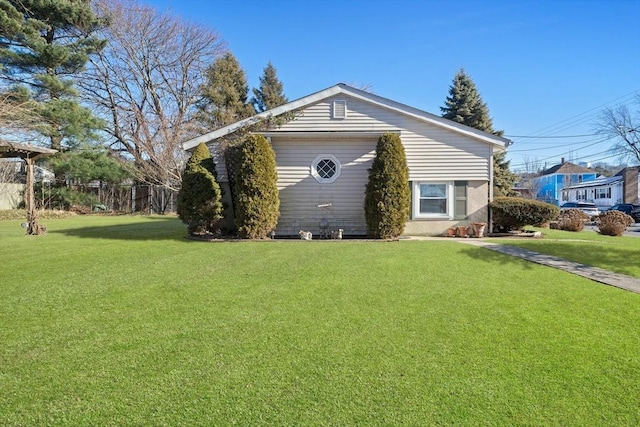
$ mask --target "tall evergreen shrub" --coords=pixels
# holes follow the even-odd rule
[[[265,238],[276,228],[280,204],[277,186],[277,178],[275,154],[270,144],[264,136],[255,134],[249,134],[234,149],[235,165],[234,172],[234,184],[236,225],[242,238],[256,239]]]
[[[190,235],[217,231],[218,225],[223,216],[222,191],[216,180],[215,165],[209,150],[204,143],[200,143],[195,149],[187,164],[182,176],[182,186],[178,194],[177,207],[177,212],[180,218],[187,226]]]
[[[380,137],[377,144],[375,157],[372,166],[369,170],[369,177],[365,194],[365,212],[368,234],[374,238],[389,239],[397,238],[401,234],[408,219],[411,199],[409,183],[409,174],[405,152],[400,138],[397,134],[387,133]]]

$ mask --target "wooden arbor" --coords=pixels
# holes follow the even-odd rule
[[[22,144],[4,141],[0,141],[0,158],[20,158],[25,160],[26,166],[26,176],[25,202],[27,213],[27,235],[38,235],[42,234],[46,231],[45,227],[37,223],[37,216],[35,206],[34,179],[34,167],[35,161],[38,157],[54,154],[57,150]]]

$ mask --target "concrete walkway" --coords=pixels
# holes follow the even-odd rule
[[[640,293],[640,279],[634,277],[616,273],[607,270],[578,263],[554,256],[542,254],[515,246],[506,245],[502,245],[477,239],[448,239],[450,240],[481,247],[543,265],[566,271],[591,280],[637,293]]]

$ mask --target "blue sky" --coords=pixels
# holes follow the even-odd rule
[[[617,162],[608,151],[612,143],[596,136],[575,136],[593,134],[595,121],[603,108],[626,104],[632,107],[634,94],[640,94],[640,0],[470,1],[368,0],[317,1],[309,0],[148,0],[150,4],[214,28],[244,68],[250,87],[255,87],[268,61],[275,66],[289,99],[293,100],[341,82],[359,87],[366,85],[376,94],[439,115],[454,75],[462,67],[473,78],[490,110],[495,128],[503,130],[514,143],[508,154],[513,169],[520,169],[526,160],[554,165],[563,157],[579,162]],[[538,139],[521,136],[546,136]]]

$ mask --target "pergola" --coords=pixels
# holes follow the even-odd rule
[[[26,179],[25,202],[27,213],[27,234],[32,235],[36,235],[43,234],[46,229],[37,223],[35,204],[34,183],[34,168],[35,160],[43,156],[54,154],[57,150],[5,141],[0,140],[0,158],[20,158],[24,160],[26,164]]]

